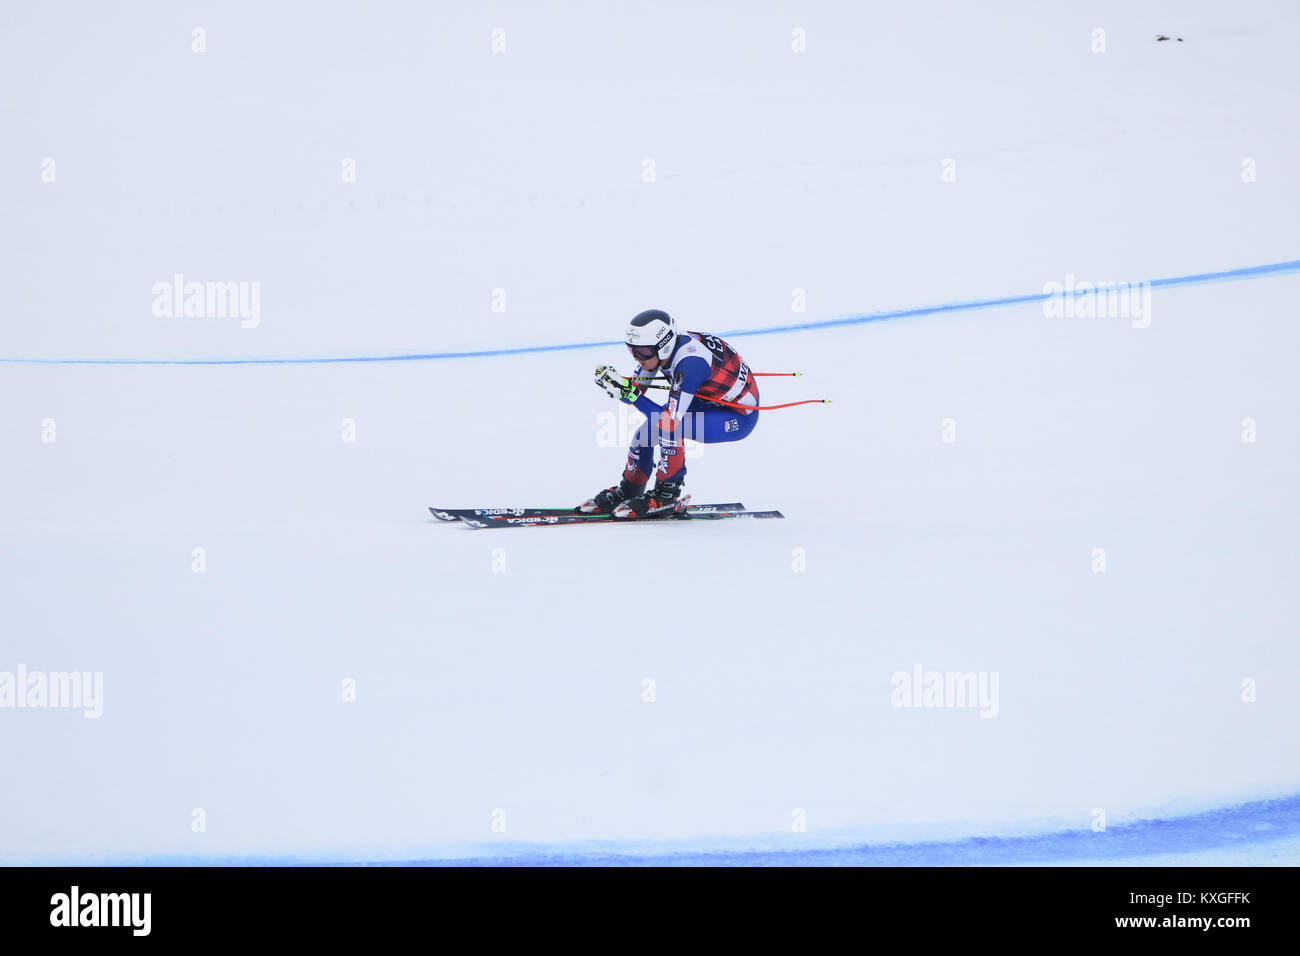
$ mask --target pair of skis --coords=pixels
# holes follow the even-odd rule
[[[682,513],[638,519],[615,519],[610,515],[576,513],[570,508],[445,509],[430,507],[429,511],[436,519],[446,522],[459,522],[470,528],[529,527],[575,524],[651,524],[677,521],[704,520],[784,518],[780,511],[748,511],[740,502],[688,505]]]

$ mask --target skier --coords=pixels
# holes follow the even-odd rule
[[[611,514],[616,520],[652,517],[681,512],[690,498],[681,494],[686,473],[683,438],[709,443],[738,441],[748,436],[757,423],[759,398],[756,381],[739,354],[726,342],[712,334],[678,330],[672,316],[661,310],[647,310],[633,317],[624,338],[639,366],[630,379],[618,374],[612,365],[597,368],[595,382],[607,395],[633,406],[647,416],[647,422],[634,434],[621,480],[575,508],[581,514]],[[661,373],[671,385],[666,406],[657,405],[644,395],[648,385]],[[646,490],[654,464],[655,432],[660,453],[654,490]],[[717,404],[717,400],[751,408]]]

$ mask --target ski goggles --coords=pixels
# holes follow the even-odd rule
[[[658,347],[653,345],[645,346],[639,346],[628,344],[629,350],[634,357],[640,360],[646,360],[654,358],[658,356]]]

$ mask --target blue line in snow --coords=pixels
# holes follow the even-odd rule
[[[541,353],[623,345],[619,340],[452,352],[362,356],[286,358],[168,359],[80,359],[0,358],[0,364],[58,365],[157,365],[180,366],[330,364],[424,361]],[[826,320],[759,328],[725,330],[717,333],[724,336],[763,335],[853,325],[947,312],[965,311],[1043,301],[1053,294],[1041,292],[1031,294],[989,299],[964,301],[923,307],[877,312]],[[1146,280],[1152,288],[1246,280],[1300,271],[1300,259],[1277,263],[1213,272]]]
[[[537,851],[506,859],[483,858],[470,860],[416,861],[406,865],[490,865],[659,866],[917,866],[1006,865],[1051,862],[1103,862],[1122,858],[1193,853],[1216,849],[1238,848],[1300,835],[1300,794],[1289,797],[1222,808],[1180,818],[1137,821],[1095,832],[1088,828],[1032,836],[850,846],[842,848],[776,851],[692,852],[668,855],[567,854],[561,849],[549,854]]]

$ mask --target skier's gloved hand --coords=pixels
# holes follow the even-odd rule
[[[648,387],[655,377],[657,373],[647,373],[638,365],[628,378],[631,385],[635,392],[634,398],[644,395]]]
[[[634,402],[642,390],[637,387],[633,382],[621,375],[611,366],[602,366],[596,370],[595,384],[610,397],[628,403]]]

